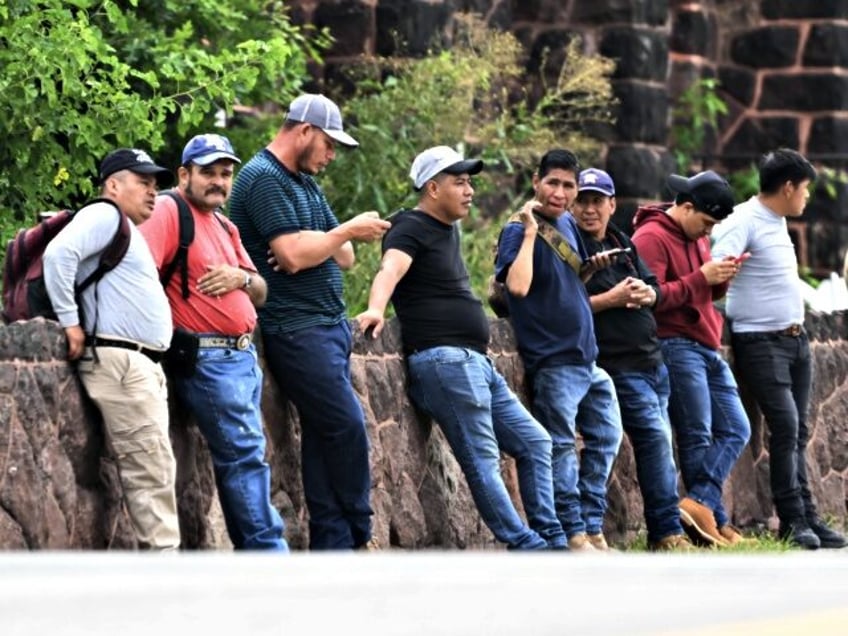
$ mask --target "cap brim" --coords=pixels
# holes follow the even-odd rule
[[[159,187],[170,185],[174,182],[174,174],[169,170],[160,166],[150,165],[142,165],[140,166],[134,166],[126,169],[139,174],[144,174],[155,175]]]
[[[479,159],[469,159],[454,163],[440,171],[452,175],[463,174],[475,175],[481,172],[484,167],[484,162]]]
[[[690,193],[689,179],[679,175],[673,174],[668,177],[667,182],[670,189],[677,193]]]
[[[204,156],[191,159],[191,162],[201,166],[206,166],[223,159],[231,161],[240,164],[241,160],[233,154],[225,152],[215,152]]]
[[[578,193],[590,191],[597,192],[606,196],[610,197],[615,196],[615,191],[611,192],[602,188],[598,186],[592,185],[588,185],[578,188]]]
[[[339,143],[348,147],[355,147],[359,146],[359,142],[343,131],[327,129],[322,128],[322,130],[330,137]]]

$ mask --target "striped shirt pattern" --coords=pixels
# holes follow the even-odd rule
[[[262,333],[289,333],[310,327],[335,325],[345,319],[341,270],[332,258],[315,267],[292,274],[274,271],[267,262],[269,243],[278,236],[303,230],[330,231],[339,224],[319,186],[310,175],[292,173],[265,148],[241,168],[235,181],[229,204],[229,217],[238,228],[245,248],[268,285],[268,301],[258,311]]]

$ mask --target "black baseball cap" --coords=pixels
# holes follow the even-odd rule
[[[156,164],[153,160],[145,151],[131,148],[120,148],[109,153],[101,162],[99,173],[99,179],[101,184],[114,173],[124,170],[129,170],[138,174],[149,175],[155,175],[158,187],[166,187],[174,181],[174,176],[169,170]]]
[[[732,213],[735,203],[732,189],[726,180],[712,170],[708,170],[697,174],[689,178],[673,174],[668,179],[668,185],[675,193],[688,195],[697,210],[707,214],[717,220],[722,220]]]

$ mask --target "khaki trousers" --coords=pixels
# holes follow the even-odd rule
[[[99,362],[93,362],[91,349],[87,349],[79,364],[79,374],[88,394],[101,411],[107,442],[115,455],[128,511],[140,549],[171,550],[178,548],[180,540],[175,490],[176,464],[168,434],[167,384],[161,366],[139,352],[118,348],[101,346],[96,348]]]

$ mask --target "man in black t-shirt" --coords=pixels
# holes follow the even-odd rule
[[[421,153],[414,159],[410,175],[420,196],[417,208],[397,213],[383,241],[383,256],[380,268],[372,284],[368,310],[356,317],[363,331],[372,328],[376,338],[384,325],[384,311],[391,298],[399,319],[408,368],[410,397],[417,408],[433,418],[441,427],[465,475],[480,515],[497,539],[512,549],[564,549],[567,540],[554,511],[550,436],[520,402],[485,353],[489,339],[489,324],[481,303],[471,292],[468,273],[461,256],[458,220],[467,216],[474,194],[470,177],[484,169],[481,160],[465,160],[450,147],[436,146]],[[516,458],[521,494],[530,527],[521,519],[510,498],[500,472],[500,448]]]

